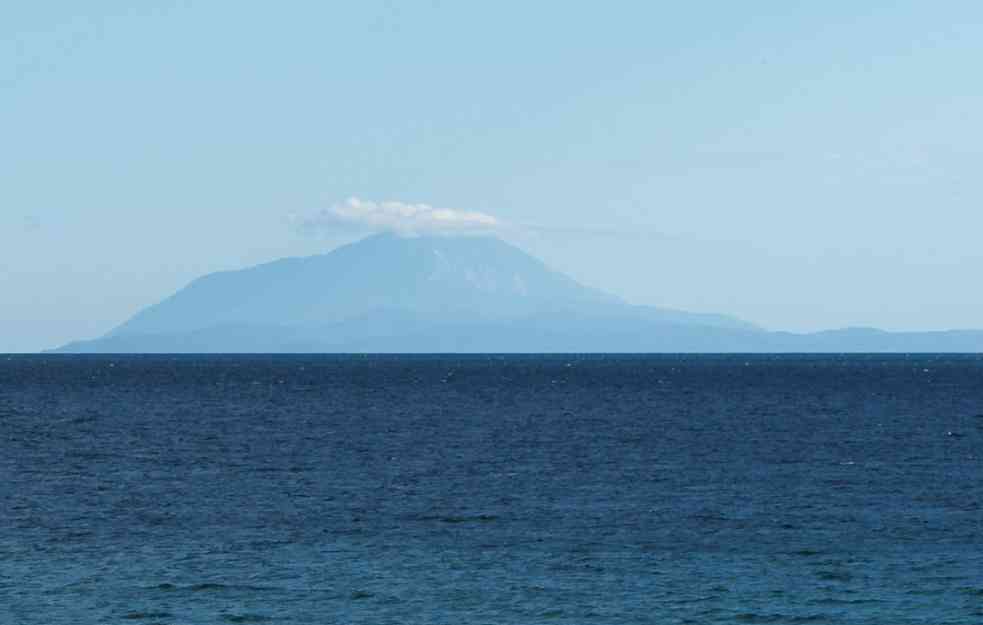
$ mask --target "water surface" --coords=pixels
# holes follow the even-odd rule
[[[0,356],[0,622],[16,624],[137,623],[980,623],[983,613],[983,357],[921,356],[227,356]]]

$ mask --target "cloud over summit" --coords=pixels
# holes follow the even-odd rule
[[[502,223],[494,217],[485,213],[432,207],[426,204],[412,204],[395,201],[373,202],[353,197],[343,202],[306,215],[292,217],[291,221],[299,230],[309,233],[318,233],[336,231],[357,231],[390,232],[406,235],[441,234],[466,234],[490,232],[499,229]]]

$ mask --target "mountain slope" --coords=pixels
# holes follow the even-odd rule
[[[170,297],[142,311],[103,338],[73,343],[55,351],[70,352],[553,352],[730,352],[983,351],[983,332],[889,333],[872,330],[844,330],[804,335],[765,331],[733,317],[630,305],[615,297],[579,284],[518,249],[492,237],[403,237],[378,235],[315,257],[285,259],[237,271],[221,272],[201,277]]]

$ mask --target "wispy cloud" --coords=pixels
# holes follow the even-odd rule
[[[498,231],[504,225],[498,219],[485,213],[433,207],[426,204],[413,204],[396,201],[374,202],[353,197],[344,202],[304,215],[291,215],[290,222],[300,231],[311,234],[339,232],[394,232],[405,235],[424,234],[466,234]]]

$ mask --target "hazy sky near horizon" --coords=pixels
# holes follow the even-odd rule
[[[203,273],[327,250],[356,236],[347,229],[312,236],[295,222],[353,197],[482,213],[508,226],[504,235],[565,273],[639,303],[734,314],[769,327],[796,331],[863,324],[893,329],[983,327],[983,255],[979,241],[983,228],[983,82],[978,77],[983,51],[983,3],[974,1],[660,2],[200,2],[38,1],[0,6],[0,351],[30,351],[100,334]]]

